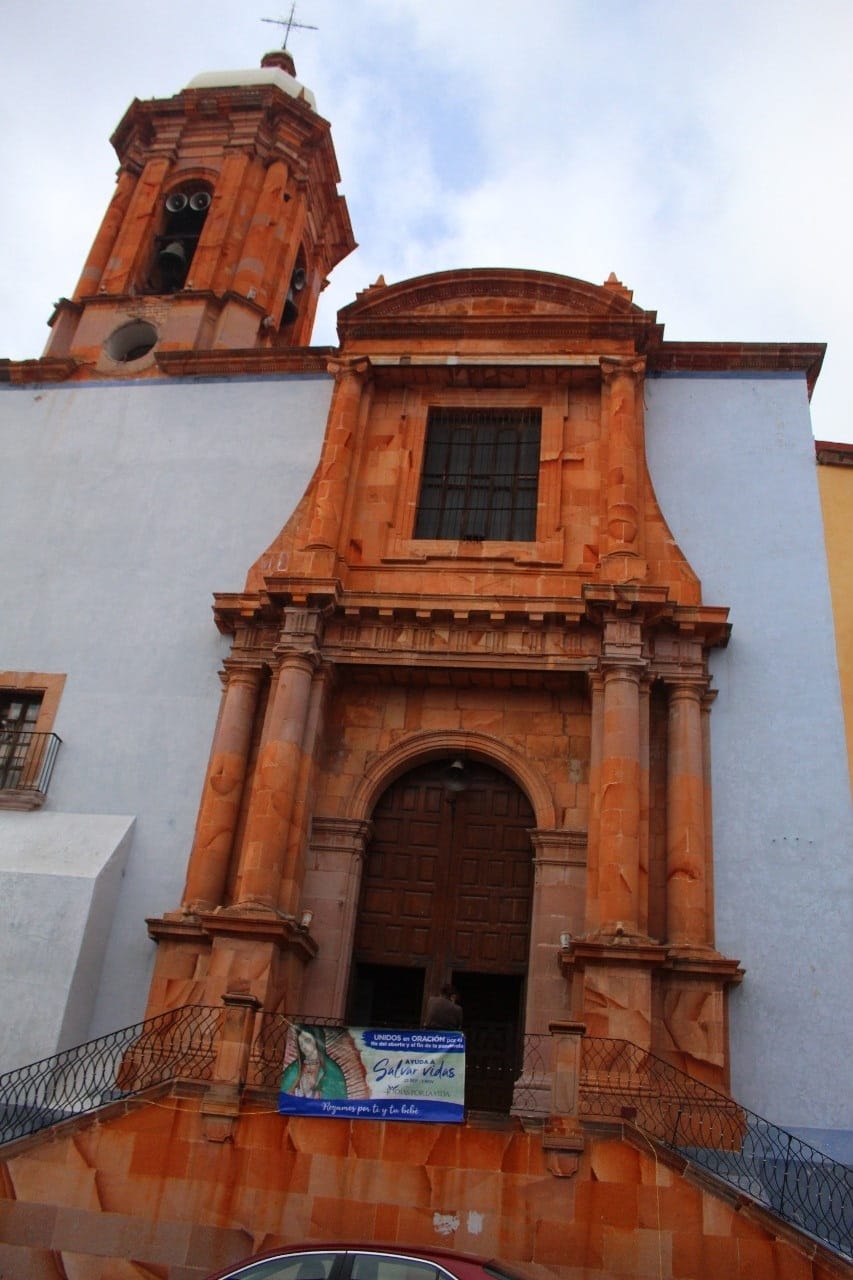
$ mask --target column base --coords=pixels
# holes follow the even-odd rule
[[[233,907],[195,914],[181,911],[146,920],[149,935],[159,944],[146,1017],[187,1004],[218,1005],[225,993],[239,987],[258,999],[267,1011],[298,1001],[304,967],[317,953],[317,943],[295,919],[259,904],[239,904]]]

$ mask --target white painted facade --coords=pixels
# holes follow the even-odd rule
[[[853,1053],[850,1012],[853,966],[850,919],[853,818],[823,532],[805,380],[799,375],[669,375],[646,381],[646,448],[652,482],[669,527],[701,581],[705,604],[729,606],[732,634],[729,646],[711,657],[717,697],[711,714],[715,885],[718,949],[741,960],[747,975],[730,1000],[733,1093],[743,1104],[788,1129],[853,1130],[849,1066]]]
[[[6,481],[0,511],[0,670],[67,674],[54,730],[63,740],[44,810],[34,813],[0,812],[0,936],[8,948],[17,939],[18,973],[3,953],[1,1071],[137,1020],[144,1010],[154,950],[143,920],[175,908],[180,896],[221,690],[217,673],[229,648],[211,618],[212,593],[241,590],[249,566],[275,536],[301,496],[317,462],[333,384],[324,374],[255,378],[0,388],[0,449]]]
[[[249,566],[278,532],[305,490],[319,454],[332,388],[331,377],[303,376],[6,388],[0,391],[0,444],[8,478],[0,511],[0,669],[67,674],[55,728],[63,742],[45,810],[35,814],[0,814],[0,934],[8,941],[0,959],[22,971],[2,983],[4,1032],[0,1070],[142,1017],[154,950],[143,923],[178,904],[221,691],[217,672],[229,648],[212,623],[211,593],[241,589]],[[732,1087],[739,1101],[787,1128],[842,1131],[853,1127],[849,1111],[851,945],[848,927],[851,809],[822,528],[805,384],[800,376],[690,374],[647,380],[646,453],[662,513],[703,584],[704,603],[731,607],[732,641],[712,659],[718,697],[712,713],[717,947],[742,961],[748,976],[731,999]],[[19,998],[32,966],[39,970],[30,998]],[[61,828],[64,853],[58,860],[48,849]]]

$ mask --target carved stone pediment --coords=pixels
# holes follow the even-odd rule
[[[433,327],[438,323],[460,323],[480,327],[510,321],[546,322],[617,329],[622,335],[641,330],[659,332],[655,313],[642,310],[631,302],[629,292],[614,281],[600,287],[571,277],[536,271],[486,268],[450,271],[418,277],[388,286],[381,278],[338,314],[339,330],[342,341],[379,333],[392,321],[397,331],[411,322]]]

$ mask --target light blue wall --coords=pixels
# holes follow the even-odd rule
[[[669,527],[702,582],[704,603],[730,606],[732,641],[711,662],[718,695],[711,716],[712,731],[717,949],[741,960],[747,977],[731,998],[732,1085],[738,1100],[783,1127],[850,1129],[851,992],[851,802],[821,517],[805,382],[800,376],[675,376],[650,379],[646,385],[647,456],[653,484]]]
[[[92,995],[91,1035],[129,1024],[143,1013],[154,950],[143,921],[178,906],[220,694],[218,670],[229,646],[216,630],[211,611],[213,591],[241,591],[248,567],[275,537],[301,497],[319,456],[332,387],[326,376],[65,386],[0,390],[0,443],[4,480],[0,513],[0,669],[68,673],[55,728],[63,741],[48,799],[51,812],[135,815],[135,830],[110,934],[100,986]]]

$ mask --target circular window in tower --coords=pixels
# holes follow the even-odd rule
[[[104,346],[105,353],[113,360],[120,363],[130,363],[141,359],[152,351],[159,335],[153,325],[143,320],[135,320],[121,326],[110,335]]]

